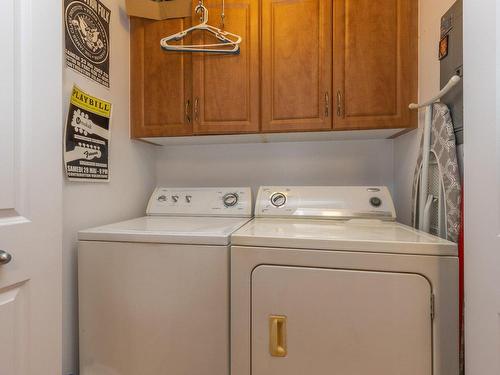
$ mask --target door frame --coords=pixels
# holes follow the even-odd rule
[[[464,181],[464,201],[465,239],[464,254],[465,278],[465,373],[469,375],[491,375],[500,373],[500,287],[500,193],[500,66],[500,7],[497,0],[465,0],[464,5]]]

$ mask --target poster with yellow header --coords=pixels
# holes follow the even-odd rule
[[[66,174],[68,179],[72,181],[93,181],[109,182],[109,151],[110,135],[111,103],[90,95],[89,95],[74,84],[71,96],[67,120],[65,128],[64,159]]]

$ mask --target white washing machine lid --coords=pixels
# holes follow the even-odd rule
[[[346,221],[340,220],[323,220],[288,218],[256,218],[232,234],[232,245],[254,246],[261,247],[310,249],[405,254],[452,256],[457,256],[457,245],[451,242],[414,229],[399,223],[376,220],[355,219]]]
[[[78,234],[78,240],[91,241],[128,242],[178,244],[217,245],[228,245],[230,242],[230,234],[239,228],[250,220],[249,218],[213,217],[203,217],[147,216],[130,220],[80,231]]]

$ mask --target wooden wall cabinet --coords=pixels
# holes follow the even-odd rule
[[[267,133],[339,130],[412,128],[416,126],[416,113],[411,113],[407,105],[417,97],[417,39],[418,5],[416,0],[387,0],[383,2],[368,0],[226,0],[225,27],[243,37],[240,55],[227,55],[169,52],[162,51],[159,44],[161,38],[189,27],[191,22],[198,23],[198,17],[154,21],[131,18],[131,85],[132,137],[139,138],[220,134]],[[210,12],[209,22],[220,27],[221,0],[204,0]],[[191,42],[200,43],[208,36],[194,33]]]
[[[190,18],[155,21],[132,17],[131,26],[131,137],[136,138],[170,136],[193,135],[193,129],[191,116],[192,86],[191,53],[166,53],[161,50],[159,43],[160,39],[189,27],[190,23]]]
[[[418,0],[386,0],[382,1],[364,0],[334,0],[334,64],[335,114],[334,129],[339,130],[397,128],[410,128],[416,126],[416,112],[408,110],[408,105],[417,99],[417,70]]]
[[[330,112],[331,75],[331,0],[270,0],[262,2],[262,37],[261,41],[262,55],[262,105],[262,130],[268,132],[328,130],[332,127]]]
[[[241,36],[243,40],[240,46],[240,55],[201,54],[193,54],[193,102],[194,134],[214,134],[255,133],[259,131],[259,82],[259,0],[225,0],[225,15],[224,28]],[[205,0],[204,2],[209,11],[209,22],[220,28],[221,0]],[[213,38],[205,39],[209,33],[199,33],[194,36],[196,44],[214,42]]]

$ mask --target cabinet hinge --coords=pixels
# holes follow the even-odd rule
[[[431,294],[430,303],[430,308],[431,320],[433,321],[435,317],[435,295],[433,294]]]

